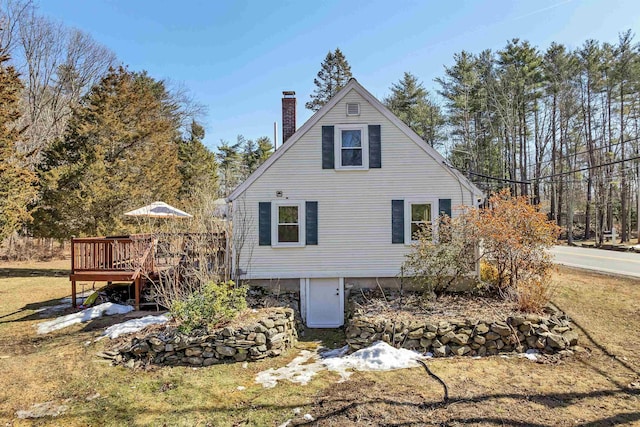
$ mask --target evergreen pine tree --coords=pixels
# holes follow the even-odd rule
[[[411,73],[405,72],[403,78],[397,83],[392,84],[391,89],[391,95],[383,100],[385,105],[399,118],[433,147],[443,139],[442,130],[444,123],[444,119],[441,112],[440,107],[431,100],[428,93],[416,76],[412,75]]]
[[[24,166],[22,159],[16,149],[16,143],[19,139],[20,135],[15,126],[16,120],[20,117],[19,100],[22,84],[15,69],[10,66],[4,66],[8,59],[7,55],[0,55],[0,241],[4,240],[7,236],[13,232],[22,224],[30,219],[28,204],[33,201],[36,194],[34,184],[36,180],[35,175]]]
[[[323,106],[341,89],[346,85],[352,76],[350,66],[340,49],[336,48],[335,52],[329,52],[322,63],[321,68],[314,80],[316,88],[311,96],[311,100],[305,104],[306,108],[316,112]]]
[[[179,191],[179,195],[181,199],[200,192],[199,190],[206,189],[213,192],[217,186],[217,165],[214,154],[202,143],[205,133],[204,129],[200,124],[193,120],[190,126],[188,139],[179,139],[178,148],[179,169],[182,183]]]
[[[180,184],[178,165],[177,133],[179,125],[175,106],[162,83],[151,78],[145,73],[134,73],[122,68],[110,71],[88,94],[73,114],[64,137],[57,141],[46,153],[41,175],[43,180],[42,204],[36,212],[39,234],[61,238],[73,235],[101,235],[128,231],[121,215],[128,210],[154,200],[175,201]]]

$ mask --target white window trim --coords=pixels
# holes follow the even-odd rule
[[[274,248],[280,248],[303,247],[306,245],[305,214],[305,202],[297,200],[278,200],[271,202],[271,246]],[[298,217],[299,229],[298,242],[278,242],[278,208],[281,206],[298,206]]]
[[[416,240],[412,240],[411,229],[411,204],[431,204],[431,218],[430,220],[432,224],[433,236],[434,241],[437,241],[437,220],[438,198],[428,197],[422,198],[406,199],[404,209],[404,220],[405,244],[410,245],[416,242]]]
[[[335,170],[340,170],[344,171],[353,170],[369,170],[369,150],[368,127],[366,124],[340,124],[334,126],[334,152],[336,161]],[[342,166],[342,130],[361,130],[362,146],[362,166]]]

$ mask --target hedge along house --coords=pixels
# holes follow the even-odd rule
[[[227,198],[233,204],[234,276],[254,282],[270,282],[279,286],[299,286],[302,317],[308,327],[338,327],[343,324],[345,286],[374,284],[380,280],[398,277],[412,240],[412,232],[425,223],[434,223],[439,214],[456,215],[455,206],[476,205],[483,193],[457,171],[448,166],[443,157],[416,134],[355,80],[351,81],[299,129],[295,131],[295,99],[292,92],[283,92],[283,145]]]

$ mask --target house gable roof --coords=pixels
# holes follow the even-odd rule
[[[484,193],[458,171],[448,165],[446,159],[436,150],[428,144],[415,132],[397,117],[376,98],[352,77],[345,87],[338,92],[335,96],[300,127],[297,131],[239,186],[228,196],[227,200],[232,201],[236,199],[274,163],[292,146],[317,123],[352,90],[354,90],[397,127],[437,162],[445,170],[458,180],[464,187],[476,196],[480,196]]]

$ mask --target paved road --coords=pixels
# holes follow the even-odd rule
[[[554,246],[551,250],[557,264],[605,272],[612,273],[640,278],[640,254],[588,248],[561,246]]]

